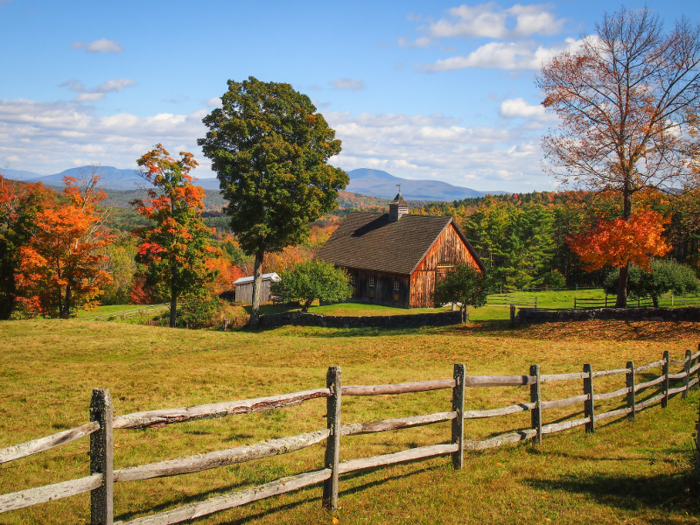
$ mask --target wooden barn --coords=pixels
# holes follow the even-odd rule
[[[472,246],[451,217],[416,215],[408,214],[408,205],[399,192],[390,204],[390,213],[351,212],[318,253],[319,258],[343,268],[350,274],[355,299],[359,301],[406,308],[420,308],[433,307],[432,296],[436,283],[459,263],[469,263],[483,272],[485,267]]]
[[[240,278],[233,283],[235,286],[235,301],[243,303],[252,303],[253,276],[249,276]],[[279,282],[281,279],[277,273],[271,272],[273,273],[262,274],[262,284],[260,298],[260,303],[266,303],[271,301],[272,299],[270,288],[271,282]]]

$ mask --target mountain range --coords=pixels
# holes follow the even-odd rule
[[[482,197],[488,194],[502,194],[508,192],[483,192],[464,187],[456,186],[444,182],[431,180],[413,180],[400,178],[381,170],[361,168],[347,172],[351,180],[345,191],[381,198],[393,199],[400,189],[403,196],[406,200],[451,201],[476,197]],[[62,179],[66,176],[79,178],[89,176],[95,171],[102,176],[101,186],[110,190],[133,190],[149,186],[137,170],[123,169],[107,166],[84,166],[69,169],[57,174],[43,176],[33,172],[4,169],[0,171],[6,178],[28,182],[41,182],[45,185],[63,187]],[[207,190],[219,190],[219,183],[217,178],[201,178],[195,183]]]

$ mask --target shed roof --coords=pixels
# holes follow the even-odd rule
[[[389,214],[365,212],[351,212],[318,253],[319,258],[340,266],[408,275],[412,273],[441,234],[453,221],[451,217],[404,214],[398,221],[390,222]],[[460,230],[455,227],[470,251],[480,263],[479,258]]]
[[[267,280],[271,280],[274,282],[278,282],[282,280],[276,272],[270,272],[272,273],[263,274],[262,277],[263,281]],[[246,277],[242,277],[236,280],[233,284],[236,285],[251,283],[254,281],[254,276],[248,276]]]

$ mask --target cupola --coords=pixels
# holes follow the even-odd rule
[[[389,206],[390,214],[389,212],[391,222],[395,222],[399,220],[404,215],[408,213],[408,204],[403,198],[400,192],[399,192]]]

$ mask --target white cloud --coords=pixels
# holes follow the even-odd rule
[[[203,103],[208,107],[217,108],[222,106],[222,101],[220,97],[213,97],[213,98],[207,100]]]
[[[340,78],[335,80],[329,83],[336,89],[341,90],[347,90],[356,91],[361,90],[365,87],[362,80],[355,80],[347,78]]]
[[[79,41],[74,42],[69,46],[73,49],[84,49],[89,52],[94,53],[119,53],[124,51],[124,47],[116,41],[107,39],[102,39],[87,43]]]
[[[560,52],[565,51],[575,52],[582,45],[583,41],[567,38],[564,43],[548,47],[536,46],[531,42],[491,42],[480,47],[466,56],[456,56],[439,60],[432,64],[418,64],[419,69],[431,72],[455,70],[469,68],[490,68],[511,70],[522,69],[537,70],[541,68],[542,64],[549,61]]]
[[[449,17],[435,21],[431,21],[426,25],[421,26],[417,29],[425,35],[410,43],[403,37],[399,39],[399,44],[405,47],[426,47],[444,38],[470,38],[517,39],[529,37],[535,35],[548,36],[557,34],[562,30],[565,20],[557,17],[551,11],[552,6],[547,4],[539,4],[525,5],[517,4],[510,8],[504,9],[493,2],[471,6],[465,4],[448,10]]]
[[[550,189],[554,184],[540,170],[539,128],[534,130],[524,126],[511,129],[467,126],[455,119],[440,115],[413,115],[395,114],[381,115],[365,113],[355,116],[348,113],[329,113],[323,113],[342,143],[343,151],[331,161],[346,170],[365,167],[385,170],[397,176],[412,179],[435,179],[479,190],[494,190],[517,191],[529,189],[528,180],[538,189]]]
[[[500,109],[500,115],[505,118],[521,118],[544,117],[546,116],[545,108],[541,105],[531,106],[522,98],[517,98],[515,99],[509,99],[502,101]]]
[[[67,87],[70,91],[81,94],[72,100],[78,102],[95,102],[105,97],[107,93],[117,92],[121,92],[126,88],[138,85],[134,80],[122,78],[107,81],[93,88],[89,89],[79,80],[72,78],[58,85],[61,87]]]
[[[8,100],[0,99],[0,166],[12,159],[13,168],[48,174],[59,172],[70,167],[98,162],[106,166],[116,166],[122,168],[135,168],[135,160],[152,148],[154,144],[161,143],[170,151],[192,151],[202,166],[197,171],[199,177],[211,176],[208,159],[203,158],[195,140],[205,135],[206,129],[201,121],[208,111],[203,110],[187,115],[171,114],[167,113],[144,117],[123,113],[102,117],[96,116],[89,107],[68,103],[45,103],[22,99]]]
[[[530,128],[516,120],[515,127],[473,127],[447,115],[359,114],[323,112],[342,144],[343,151],[331,162],[347,170],[363,167],[384,169],[400,177],[440,180],[480,190],[520,191],[533,187],[541,190],[553,187],[553,182],[540,172],[539,128]],[[90,107],[67,102],[45,103],[22,99],[0,100],[0,165],[11,163],[13,168],[47,174],[59,172],[69,167],[96,163],[123,168],[135,168],[135,160],[160,142],[170,151],[191,151],[202,166],[195,172],[198,177],[211,177],[210,164],[195,142],[207,132],[201,120],[209,111],[205,109],[187,115],[166,113],[143,117],[125,113],[99,117]]]

